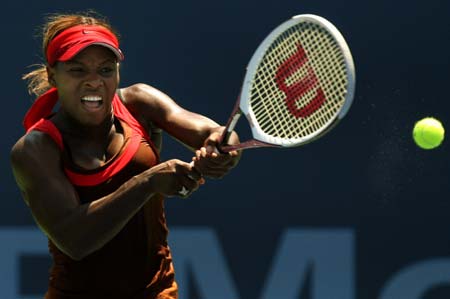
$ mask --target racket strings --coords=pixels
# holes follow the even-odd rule
[[[258,67],[252,84],[250,104],[258,124],[263,131],[268,135],[285,139],[294,139],[303,138],[316,132],[327,125],[334,119],[344,103],[347,87],[347,77],[345,61],[338,44],[328,32],[316,24],[302,23],[289,28],[276,38],[263,57]]]

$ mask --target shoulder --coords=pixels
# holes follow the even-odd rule
[[[136,106],[149,105],[159,105],[159,104],[167,101],[171,101],[170,97],[160,90],[150,85],[142,83],[139,83],[120,89],[120,92],[122,96],[122,100],[126,106],[130,106],[132,107]]]
[[[133,115],[136,118],[142,123],[155,123],[162,126],[173,113],[180,111],[181,107],[176,104],[170,97],[160,90],[147,84],[139,83],[134,85],[120,89],[119,91],[121,95],[122,101],[127,108]]]
[[[49,135],[45,133],[37,131],[31,131],[20,138],[12,147],[10,153],[10,158],[12,166],[15,171],[24,171],[24,169],[33,169],[38,170],[42,165],[50,167],[54,163],[59,160],[61,153],[57,145]]]

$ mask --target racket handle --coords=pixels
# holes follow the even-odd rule
[[[221,146],[222,147],[228,144],[228,141],[233,131],[233,130],[237,123],[241,115],[238,105],[235,106],[232,117],[230,117],[226,126],[219,141],[218,150],[223,153],[225,152],[221,150]]]
[[[225,130],[224,131],[221,137],[219,145],[222,146],[226,145],[227,144],[232,132],[233,131]]]

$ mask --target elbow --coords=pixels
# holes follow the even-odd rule
[[[71,254],[73,255],[68,255],[71,259],[75,261],[79,261],[83,260],[86,256],[87,255],[81,255]]]
[[[74,244],[70,244],[73,242],[66,242],[62,240],[56,240],[51,238],[52,241],[55,246],[64,254],[73,260],[78,261],[80,261],[90,254],[89,253],[88,251],[83,249],[82,246]]]
[[[87,255],[82,254],[81,252],[65,250],[60,249],[64,254],[70,258],[75,261],[80,261],[84,259]]]
[[[81,247],[73,246],[65,246],[67,247],[62,248],[64,247],[59,248],[62,252],[73,260],[78,261],[80,261],[84,259],[89,253],[86,251],[82,250],[82,248]]]
[[[56,233],[51,234],[47,234],[49,238],[58,249],[64,254],[73,260],[80,261],[86,257],[92,252],[87,248],[86,243],[81,240],[79,240],[74,236],[70,236],[70,234],[62,232],[62,234]]]

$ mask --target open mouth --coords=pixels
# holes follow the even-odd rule
[[[81,101],[84,106],[91,109],[95,109],[100,107],[103,103],[102,97],[98,96],[85,96],[81,98]]]

